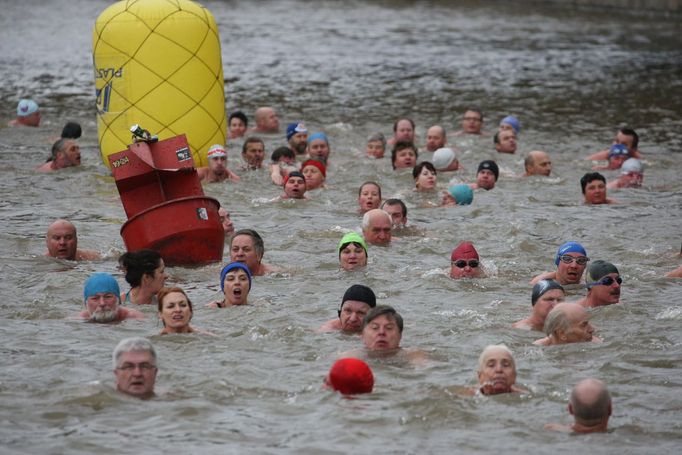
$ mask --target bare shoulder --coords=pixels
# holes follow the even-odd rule
[[[119,308],[119,320],[130,319],[145,319],[146,317],[143,313],[137,310],[128,308]]]
[[[97,251],[93,250],[79,250],[81,249],[77,250],[77,259],[80,260],[97,260],[102,259],[102,255]]]
[[[341,329],[340,322],[338,319],[332,319],[334,320],[327,321],[316,330],[317,333],[326,333],[336,331]]]
[[[537,284],[539,281],[547,279],[556,279],[556,273],[555,271],[553,272],[543,272],[532,278],[530,284],[533,285]]]
[[[544,425],[545,430],[557,431],[566,433],[570,433],[573,431],[571,426],[558,423],[548,423]]]

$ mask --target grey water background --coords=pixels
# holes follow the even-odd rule
[[[326,131],[333,145],[327,189],[311,193],[309,201],[268,202],[280,193],[264,171],[243,175],[241,183],[205,186],[205,191],[228,207],[237,228],[255,227],[266,240],[265,260],[283,271],[255,279],[250,306],[216,311],[203,306],[219,295],[219,264],[196,268],[170,267],[170,283],[185,287],[195,304],[194,324],[218,336],[160,336],[154,308],[143,308],[150,318],[106,327],[67,319],[82,307],[82,284],[89,272],[108,271],[128,290],[116,265],[124,247],[118,231],[126,218],[111,177],[101,161],[97,141],[91,47],[93,21],[111,2],[95,0],[0,1],[0,188],[1,301],[0,453],[374,453],[483,453],[506,452],[677,453],[681,442],[681,281],[662,278],[680,264],[682,52],[679,17],[662,17],[621,10],[573,9],[511,2],[321,2],[288,0],[279,2],[207,1],[221,32],[227,110],[243,109],[251,119],[257,106],[273,105],[283,124],[303,119],[311,131]],[[453,133],[470,104],[484,110],[486,131],[493,131],[501,118],[514,113],[523,124],[516,156],[494,155],[491,138],[449,138],[466,170],[455,177],[470,182],[481,159],[494,157],[503,171],[493,192],[477,192],[472,206],[443,209],[422,209],[410,173],[392,172],[389,158],[374,162],[361,157],[367,135],[378,130],[390,135],[393,120],[407,114],[415,120],[421,145],[429,125],[440,123]],[[593,323],[605,343],[539,349],[531,344],[540,334],[510,329],[512,323],[530,313],[530,277],[552,267],[557,246],[570,238],[584,244],[591,258],[613,261],[624,278],[622,305],[593,310]],[[374,393],[351,401],[321,389],[322,377],[340,353],[360,346],[358,337],[316,333],[312,330],[335,315],[344,291],[352,283],[365,283],[406,318],[403,346],[426,349],[432,360],[421,369],[389,361],[372,361],[376,382]],[[413,232],[397,237],[389,248],[370,247],[370,265],[362,272],[340,273],[335,248],[343,232],[360,226],[355,198],[363,180],[380,181],[385,197],[404,196]],[[609,192],[621,204],[597,207],[582,206],[578,179],[594,165],[583,157],[608,145],[619,125],[636,128],[647,165],[644,188]],[[121,338],[149,335],[159,352],[158,399],[143,403],[114,393],[110,351]],[[606,381],[615,399],[610,433],[577,437],[542,430],[546,421],[570,422],[565,407],[571,386],[586,376]],[[517,356],[518,382],[530,390],[529,395],[473,398],[453,394],[451,387],[474,385],[477,356],[485,344],[507,343]],[[57,217],[68,217],[79,227],[79,246],[105,252],[103,261],[72,263],[43,258],[45,227]],[[83,166],[46,176],[32,170],[48,156],[50,145],[68,119],[82,123]],[[451,249],[464,238],[474,241],[490,277],[472,281],[453,281],[446,274]],[[20,97],[34,97],[41,105],[44,123],[39,129],[5,128]],[[548,150],[555,164],[552,179],[522,179],[522,156],[534,149]],[[266,154],[285,142],[283,135],[267,137]],[[240,142],[230,143],[230,166],[238,166]],[[438,175],[441,189],[449,178]]]

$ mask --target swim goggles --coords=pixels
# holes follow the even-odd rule
[[[579,265],[584,265],[590,260],[588,257],[582,256],[578,257],[574,257],[569,255],[562,255],[561,257],[560,255],[560,260],[565,263],[568,264],[572,263],[574,261]]]
[[[479,261],[474,259],[468,261],[461,259],[456,261],[451,261],[451,264],[454,265],[459,268],[463,268],[467,265],[472,268],[475,268],[479,266]]]
[[[620,285],[623,281],[622,277],[618,276],[614,279],[613,277],[607,276],[600,280],[591,284],[591,286],[602,285],[607,286],[611,286],[614,282],[614,281],[618,283]]]

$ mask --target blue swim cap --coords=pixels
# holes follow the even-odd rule
[[[295,122],[295,123],[291,123],[287,126],[286,135],[287,141],[291,139],[295,134],[300,133],[307,133],[307,130],[303,122]]]
[[[576,242],[568,241],[560,246],[557,252],[555,260],[555,265],[559,266],[560,257],[568,253],[579,253],[583,255],[583,256],[587,256],[586,251],[582,245]]]
[[[224,283],[226,275],[231,271],[235,269],[239,269],[243,270],[247,274],[249,282],[249,290],[251,289],[252,281],[252,275],[250,270],[246,264],[239,262],[233,262],[226,265],[222,270],[220,274],[220,283],[221,289],[224,293]]]
[[[448,188],[449,193],[455,198],[457,205],[468,205],[472,203],[473,199],[473,191],[468,185],[464,184],[458,184]]]
[[[500,123],[500,127],[502,124],[509,124],[513,129],[517,135],[520,133],[521,126],[519,120],[515,117],[510,115],[510,116],[505,117]]]
[[[312,134],[308,136],[308,141],[309,145],[313,140],[320,139],[324,140],[328,145],[329,143],[328,139],[326,135],[326,134],[321,132],[317,132]]]
[[[625,145],[621,144],[614,144],[610,147],[608,157],[610,158],[616,156],[624,156],[629,155],[629,151],[627,147]]]
[[[37,112],[39,108],[38,104],[34,101],[30,99],[21,99],[17,106],[17,117],[25,117]]]
[[[120,300],[120,288],[115,278],[107,273],[99,272],[93,274],[85,281],[84,288],[84,301],[86,301],[89,297],[98,293],[112,293]]]

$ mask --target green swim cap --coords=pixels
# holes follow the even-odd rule
[[[351,232],[344,235],[339,243],[338,248],[339,257],[343,248],[350,243],[356,243],[362,246],[367,256],[367,245],[363,237],[355,232]]]

